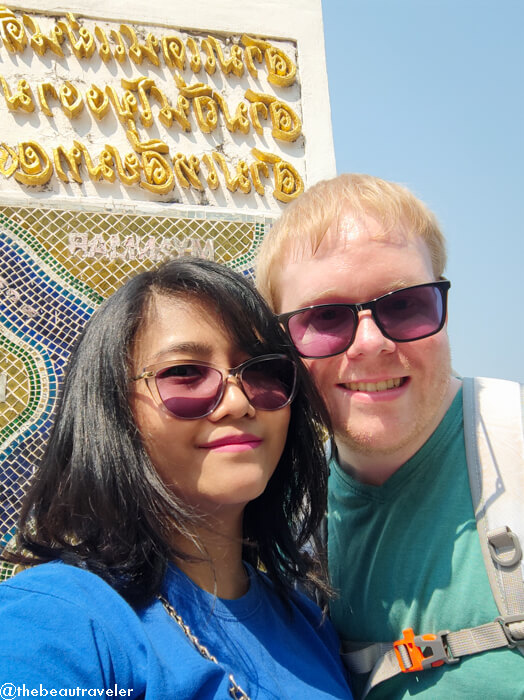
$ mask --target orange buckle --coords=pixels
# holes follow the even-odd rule
[[[403,638],[392,643],[394,651],[401,670],[403,673],[422,671],[432,667],[437,667],[447,663],[456,663],[460,660],[450,656],[449,651],[445,645],[444,638],[449,631],[443,631],[436,634],[428,634],[415,636],[412,628],[403,630]]]

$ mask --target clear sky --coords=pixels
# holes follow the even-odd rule
[[[449,300],[449,328],[454,368],[461,374],[524,380],[524,0],[322,0],[334,141],[338,172],[364,172],[405,184],[436,213],[448,241],[447,277],[452,281]]]

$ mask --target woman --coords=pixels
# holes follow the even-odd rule
[[[17,544],[33,562],[42,562],[0,585],[0,681],[27,688],[66,689],[123,697],[166,698],[350,698],[334,632],[314,605],[291,587],[314,576],[314,561],[303,549],[323,515],[326,481],[320,424],[325,418],[303,368],[297,364],[280,328],[260,297],[243,278],[219,265],[199,260],[176,260],[131,279],[95,312],[72,355],[51,437],[21,514]]]

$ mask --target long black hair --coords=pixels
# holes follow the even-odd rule
[[[173,545],[173,532],[194,538],[198,515],[164,485],[148,456],[130,410],[130,354],[133,341],[146,316],[154,294],[193,301],[219,315],[234,344],[251,356],[283,352],[298,361],[299,389],[292,404],[289,430],[283,454],[264,492],[246,506],[243,523],[244,558],[256,566],[262,566],[281,592],[297,581],[304,581],[313,574],[313,560],[304,547],[319,527],[325,509],[327,474],[323,443],[327,414],[310,379],[278,322],[249,280],[225,267],[209,261],[187,258],[170,261],[155,269],[134,276],[98,308],[86,326],[71,355],[46,451],[31,483],[22,508],[17,535],[16,553],[9,555],[10,560],[41,562],[56,559],[96,572],[133,604],[143,604],[159,590],[168,562],[185,557]]]

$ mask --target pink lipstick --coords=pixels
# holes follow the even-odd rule
[[[201,449],[205,449],[222,452],[239,452],[254,449],[262,443],[262,439],[254,435],[248,434],[235,434],[216,439],[198,446]]]

